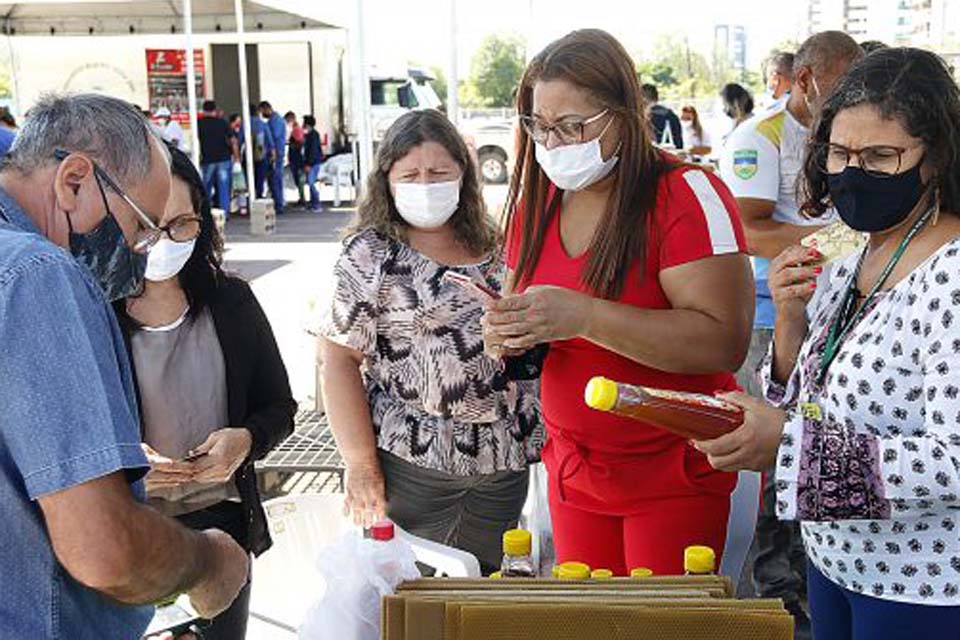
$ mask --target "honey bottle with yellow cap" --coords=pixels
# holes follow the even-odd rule
[[[743,423],[744,414],[742,409],[725,401],[712,396],[638,386],[615,381],[602,377],[594,377],[586,384],[584,400],[587,406],[598,411],[608,412],[640,421],[666,430],[688,439],[701,440],[712,439],[734,430]]]
[[[504,554],[500,574],[504,578],[532,578],[537,577],[532,556],[532,536],[530,532],[522,529],[507,530],[503,535],[503,548]]]
[[[716,558],[715,553],[712,548],[706,546],[695,545],[686,548],[684,554],[684,569],[686,575],[713,575],[716,571]]]

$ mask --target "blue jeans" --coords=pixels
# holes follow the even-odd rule
[[[232,163],[230,159],[218,162],[201,164],[204,186],[208,196],[218,207],[224,211],[225,215],[229,215],[231,198],[232,168]],[[214,186],[216,191],[216,200],[213,199]]]
[[[808,593],[813,633],[815,640],[886,640],[955,639],[960,637],[960,606],[934,606],[897,602],[860,594],[843,588],[831,581],[810,564],[807,569],[808,579]]]
[[[269,185],[275,208],[275,213],[279,214],[283,212],[285,203],[283,180],[284,159],[279,153],[277,158],[269,167]]]
[[[315,185],[322,165],[321,164],[317,164],[310,167],[307,178],[307,182],[310,192],[310,203],[315,206],[320,204],[319,192]]]

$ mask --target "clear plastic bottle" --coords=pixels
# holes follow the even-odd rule
[[[535,578],[537,575],[532,556],[532,536],[530,532],[522,529],[512,529],[503,534],[503,548],[504,554],[500,573],[503,578]]]
[[[686,548],[684,554],[684,569],[686,575],[713,575],[716,571],[716,558],[714,550],[707,546],[695,545]]]

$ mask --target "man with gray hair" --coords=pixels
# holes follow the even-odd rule
[[[193,532],[144,505],[142,478],[150,467],[142,451],[136,399],[123,339],[108,302],[136,293],[141,285],[148,251],[165,231],[157,227],[170,190],[169,156],[143,116],[127,103],[100,95],[45,96],[33,107],[0,171],[0,406],[0,516],[5,532],[0,554],[0,638],[140,638],[151,617],[153,607],[141,606],[184,592],[205,618],[226,609],[246,582],[249,561],[243,550],[221,531]]]
[[[766,87],[761,106],[765,109],[772,109],[781,106],[787,99],[791,90],[795,55],[793,53],[779,51],[772,55],[765,64],[764,72]]]

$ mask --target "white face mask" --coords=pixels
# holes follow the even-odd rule
[[[147,280],[157,282],[167,280],[178,275],[188,261],[192,254],[196,243],[196,239],[186,242],[175,242],[164,236],[148,252],[145,276]]]
[[[587,142],[560,146],[550,149],[541,143],[536,143],[536,159],[549,178],[559,189],[567,191],[577,191],[586,188],[607,176],[612,171],[618,160],[616,153],[607,160],[603,161],[600,140],[612,122],[612,117],[599,136]]]
[[[459,179],[453,181],[430,183],[409,183],[403,182],[393,183],[395,205],[402,218],[413,227],[425,229],[435,229],[443,226],[458,209],[461,183]]]

